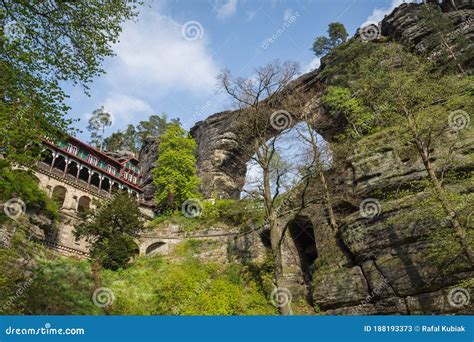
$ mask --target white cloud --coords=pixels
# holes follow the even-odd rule
[[[399,6],[403,3],[411,2],[415,2],[416,1],[406,0],[393,0],[388,8],[376,8],[373,10],[371,15],[367,18],[366,22],[361,25],[361,27],[365,26],[368,24],[373,23],[377,23],[383,20],[384,17],[392,12],[395,8]]]
[[[224,4],[217,3],[215,7],[216,8],[217,16],[220,19],[224,19],[228,17],[233,15],[236,12],[238,0],[227,0]]]
[[[293,15],[294,14],[293,9],[289,8],[287,8],[284,12],[283,20],[286,21],[288,21]]]
[[[319,57],[315,57],[310,63],[303,68],[303,73],[306,73],[318,68],[319,68],[320,64],[320,59]]]
[[[123,94],[109,94],[103,103],[104,109],[112,115],[113,121],[113,125],[117,128],[124,128],[128,124],[137,121],[133,118],[142,118],[153,114],[153,110],[149,104],[141,99]]]
[[[164,97],[176,92],[184,92],[188,94],[197,95],[213,91],[216,83],[215,79],[219,69],[209,51],[206,36],[205,27],[197,26],[197,30],[205,30],[196,33],[203,38],[189,41],[183,38],[182,25],[169,17],[161,15],[155,11],[148,11],[141,14],[138,23],[127,23],[121,36],[120,42],[115,47],[116,56],[111,62],[111,66],[108,70],[107,80],[112,83],[120,93],[131,92],[155,96],[155,98]]]

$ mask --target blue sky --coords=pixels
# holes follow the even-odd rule
[[[95,79],[91,86],[90,97],[86,96],[80,88],[65,87],[71,97],[67,103],[72,107],[69,116],[81,120],[74,125],[85,132],[78,136],[87,141],[88,135],[85,130],[89,113],[102,105],[112,114],[114,122],[108,133],[124,128],[129,123],[135,124],[151,115],[166,112],[172,118],[179,117],[187,130],[196,122],[214,113],[231,108],[231,102],[225,95],[217,91],[216,77],[221,69],[228,68],[237,76],[251,76],[253,68],[267,63],[275,59],[296,61],[300,63],[302,73],[318,67],[319,61],[310,49],[315,36],[326,34],[327,26],[330,22],[341,21],[351,35],[364,23],[379,21],[404,0],[146,0],[147,6],[143,8],[137,22],[126,22],[119,44],[113,46],[117,56],[106,60],[104,66],[107,74]]]

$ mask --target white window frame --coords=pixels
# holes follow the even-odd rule
[[[116,174],[116,170],[115,167],[112,166],[108,164],[106,167],[106,171],[109,173],[113,174],[114,175]]]
[[[75,155],[77,155],[78,151],[78,150],[77,146],[71,145],[73,144],[68,143],[67,145],[67,149],[66,149],[68,153]]]
[[[87,158],[87,161],[91,164],[95,166],[97,166],[99,161],[98,158],[90,154],[89,154]]]

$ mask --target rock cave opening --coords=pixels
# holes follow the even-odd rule
[[[296,249],[297,255],[298,267],[300,268],[304,282],[308,290],[308,296],[311,292],[312,282],[312,267],[318,256],[313,225],[310,219],[305,216],[299,216],[288,223],[288,228],[291,239]],[[312,300],[309,297],[308,300]]]

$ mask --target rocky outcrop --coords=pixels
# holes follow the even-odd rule
[[[156,189],[153,183],[152,172],[153,169],[156,165],[156,161],[158,157],[158,143],[156,138],[149,138],[151,139],[146,139],[139,153],[138,159],[139,159],[142,169],[143,176],[141,179],[140,187],[144,190],[144,200],[150,203],[152,203],[154,195]]]
[[[296,215],[290,213],[280,216],[281,225],[287,227],[282,247],[283,269],[287,287],[295,299],[305,298],[309,304],[324,314],[474,314],[474,292],[471,286],[461,287],[462,282],[474,278],[474,267],[462,255],[455,258],[445,267],[431,261],[436,241],[430,238],[445,225],[445,218],[435,217],[408,221],[403,217],[418,210],[413,204],[426,196],[421,190],[403,194],[415,182],[426,178],[426,172],[420,159],[394,143],[390,137],[372,135],[374,144],[344,157],[340,164],[346,166],[328,172],[327,177],[333,191],[335,212],[339,226],[339,231],[332,231],[327,221],[320,185],[317,179],[312,179],[305,195],[307,206]],[[246,164],[250,157],[246,147],[254,141],[242,128],[250,114],[244,110],[217,113],[198,123],[190,130],[198,144],[197,159],[203,194],[208,197],[238,198],[245,181]],[[304,75],[291,83],[284,96],[302,92],[306,102],[298,106],[316,117],[315,129],[328,141],[332,141],[344,123],[332,120],[320,104],[320,98],[325,86],[321,71],[332,61],[325,59],[320,69]],[[423,50],[424,43],[430,33],[419,19],[418,14],[422,4],[403,4],[384,19],[380,26],[384,41],[395,40],[418,52]],[[451,145],[453,167],[449,171],[471,176],[461,177],[446,185],[452,193],[473,193],[472,176],[474,169],[474,132],[471,128],[465,139],[457,141],[455,134],[446,136],[446,147],[438,148],[432,158],[436,171],[445,170],[440,157]],[[225,238],[227,246],[225,251],[222,244],[209,255],[210,259],[226,252],[226,256],[218,261],[228,260],[246,263],[263,263],[269,250],[267,227],[263,226],[250,231],[232,234]],[[473,45],[474,13],[472,3],[455,1],[456,9],[445,2],[441,5],[452,19],[456,30],[462,31]],[[281,108],[283,101],[263,104],[264,120],[268,120],[274,111],[284,109],[291,112],[293,125],[299,120],[299,113],[292,108]],[[144,148],[141,159],[150,171],[156,158],[156,147],[153,143]],[[366,200],[372,200],[377,213],[369,217],[362,215],[360,206]],[[279,133],[274,130],[268,129],[268,138]],[[472,58],[466,61],[465,68],[471,68]],[[294,203],[288,203],[287,209],[294,207]]]
[[[203,179],[202,186],[202,192],[206,196],[238,198],[244,184],[247,163],[251,156],[245,154],[246,146],[252,143],[253,137],[245,135],[241,125],[247,121],[249,113],[239,110],[219,113],[212,115],[206,119],[195,124],[191,131],[192,136],[196,139],[198,146],[197,158],[198,162],[198,174]],[[424,48],[428,36],[431,32],[418,17],[422,4],[402,4],[382,21],[379,28],[382,35],[399,42],[419,52]],[[287,90],[287,94],[302,93],[307,102],[301,106],[315,117],[315,128],[327,141],[331,141],[334,136],[339,132],[344,122],[335,122],[328,117],[320,104],[320,97],[325,86],[325,81],[321,76],[321,71],[331,62],[323,59],[321,67],[317,70],[301,76],[290,85]],[[471,48],[474,43],[474,11],[472,3],[463,2],[458,5],[456,10],[446,4],[443,8],[453,20],[455,32],[462,32],[471,43]],[[299,114],[286,106],[281,107],[284,99],[279,103],[265,103],[262,110],[267,113],[267,121],[273,112],[283,109],[291,112],[293,125],[297,122]],[[469,58],[466,62],[465,68],[472,67],[473,58]],[[268,137],[279,133],[276,131],[268,131]]]

